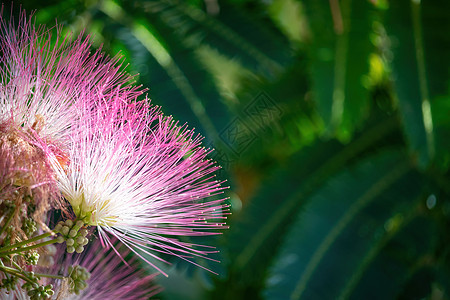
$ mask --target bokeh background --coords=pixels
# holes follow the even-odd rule
[[[303,0],[187,0],[131,1],[23,0],[13,3],[35,13],[37,23],[55,26],[55,21],[64,26],[63,33],[90,34],[95,48],[101,47],[109,55],[123,54],[127,71],[135,75],[137,83],[149,88],[148,94],[154,104],[203,135],[205,146],[216,148],[213,157],[223,168],[217,175],[231,187],[226,193],[232,207],[228,230],[221,235],[199,242],[217,246],[220,251],[214,258],[222,262],[197,261],[218,275],[175,259],[165,267],[170,277],[158,276],[155,281],[166,289],[155,298],[162,299],[450,299],[450,293],[450,101],[449,90],[450,68],[450,2],[435,0]]]

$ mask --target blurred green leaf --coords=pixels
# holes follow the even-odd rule
[[[450,138],[449,140],[450,132],[450,95],[443,96],[434,98],[431,105],[431,109],[433,117],[433,122],[434,130],[436,138],[436,155],[437,167],[443,171],[447,171],[450,166]]]
[[[436,152],[434,124],[430,102],[434,101],[435,97],[448,93],[449,67],[450,60],[448,54],[450,47],[450,38],[441,34],[450,30],[450,21],[448,17],[450,6],[448,2],[434,1],[416,1],[405,0],[392,2],[387,13],[386,27],[392,40],[394,57],[393,64],[396,90],[398,95],[399,106],[411,152],[418,157],[419,164],[423,167],[428,166],[433,160]]]
[[[216,83],[217,88],[224,99],[233,102],[234,106],[239,100],[237,94],[242,87],[242,81],[246,78],[254,75],[248,70],[243,67],[240,62],[235,59],[230,59],[223,55],[218,51],[207,46],[201,46],[196,51],[199,61],[208,71],[214,78]]]
[[[300,43],[304,41],[309,35],[307,26],[306,21],[303,15],[303,8],[299,1],[291,0],[276,0],[271,3],[269,9],[270,14],[272,18],[281,30],[285,33],[287,37],[295,43]]]
[[[209,15],[202,10],[191,6],[186,5],[181,1],[174,1],[163,0],[154,2],[144,2],[146,8],[153,13],[157,13],[166,24],[171,27],[173,31],[183,43],[192,47],[204,43],[221,50],[224,53],[232,57],[237,57],[253,69],[265,72],[269,75],[271,75],[282,70],[282,65],[279,61],[285,61],[287,54],[285,41],[267,26],[263,26],[262,20],[255,15],[242,14],[242,12],[235,7],[225,2],[220,4],[220,14],[216,15]],[[267,42],[270,37],[271,43]]]
[[[215,140],[217,140],[218,133],[210,117],[206,114],[204,105],[188,79],[167,48],[161,37],[155,34],[155,30],[148,22],[134,18],[129,17],[128,13],[118,4],[112,1],[105,0],[101,2],[99,9],[109,17],[115,21],[127,27],[134,38],[138,40],[153,57],[157,62],[167,73],[186,100],[195,116],[198,118],[207,134]]]
[[[345,147],[334,141],[325,143],[319,142],[312,146],[305,149],[290,159],[285,169],[273,173],[265,180],[266,184],[258,191],[257,195],[239,214],[235,214],[230,221],[231,227],[224,237],[224,243],[227,248],[224,254],[228,261],[229,267],[228,279],[218,282],[218,287],[213,297],[215,299],[245,299],[251,296],[255,298],[258,291],[262,288],[267,269],[273,256],[277,251],[282,238],[294,216],[314,190],[324,184],[328,178],[337,172],[352,159],[369,149],[384,136],[392,131],[394,123],[390,120],[379,124],[370,129],[350,144]]]
[[[366,119],[369,112],[369,93],[367,88],[362,84],[365,77],[369,72],[369,55],[374,50],[369,37],[372,30],[372,16],[375,8],[367,1],[333,1],[328,2],[322,1],[304,1],[305,13],[309,20],[312,36],[312,42],[309,46],[312,87],[313,94],[317,103],[318,109],[327,125],[328,134],[337,135],[341,140],[348,141],[356,128]]]
[[[375,258],[390,239],[419,214],[419,201],[423,203],[422,188],[419,183],[420,179],[415,172],[411,172],[408,163],[398,151],[389,151],[375,155],[361,162],[356,166],[342,172],[332,178],[308,200],[288,234],[285,245],[273,265],[266,292],[267,299],[349,299],[370,299],[374,289],[364,289],[354,296],[354,290],[364,277],[366,269],[373,263]],[[376,298],[389,299],[395,298],[406,275],[399,270],[385,279],[374,277],[370,278],[371,282],[376,279],[377,285],[381,284],[384,288],[376,293]],[[420,239],[412,239],[408,245],[410,251],[418,251],[427,244],[420,244]],[[391,280],[389,285],[384,283]]]

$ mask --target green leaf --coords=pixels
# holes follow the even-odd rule
[[[391,37],[394,59],[392,64],[400,111],[405,131],[412,154],[417,156],[420,166],[426,167],[433,161],[436,151],[434,125],[434,119],[431,108],[431,103],[437,97],[448,93],[448,86],[450,71],[448,66],[450,62],[448,55],[450,40],[446,32],[450,31],[450,21],[448,17],[450,6],[449,2],[433,1],[417,1],[403,0],[390,3],[391,7],[388,11],[386,26],[388,33]]]
[[[285,34],[289,38],[293,44],[300,43],[307,38],[307,27],[305,24],[305,19],[303,15],[303,9],[299,1],[291,0],[278,0],[271,3],[268,9],[271,17],[277,25]]]
[[[312,82],[312,89],[318,108],[327,126],[328,134],[336,134],[341,140],[348,141],[356,128],[366,119],[369,111],[369,93],[367,87],[363,86],[363,81],[369,72],[369,56],[373,48],[369,37],[372,30],[372,25],[371,21],[374,8],[368,1],[357,1],[347,0],[345,1],[304,1],[304,3],[312,34],[312,42],[309,47],[310,57],[310,66]]]
[[[141,43],[167,74],[184,97],[193,113],[200,122],[207,134],[215,140],[218,135],[217,131],[211,119],[205,111],[205,108],[201,100],[198,96],[191,83],[175,60],[172,54],[155,30],[153,26],[142,19],[138,18],[133,18],[124,8],[112,1],[103,1],[99,7],[101,11],[113,20],[126,27],[134,38]]]
[[[245,204],[241,212],[233,214],[230,220],[230,230],[224,234],[223,245],[228,248],[224,250],[225,262],[228,266],[229,273],[227,279],[217,283],[217,288],[212,298],[219,299],[243,299],[256,296],[263,287],[263,283],[267,268],[271,260],[276,253],[281,240],[294,216],[312,193],[351,160],[371,148],[384,136],[392,130],[394,124],[391,119],[371,128],[348,145],[344,147],[335,141],[319,142],[310,147],[306,147],[290,159],[288,164],[282,169],[272,173],[265,180],[262,187],[254,198]]]
[[[446,95],[448,96],[437,97],[433,99],[432,106],[433,121],[434,131],[436,135],[436,160],[439,168],[443,171],[447,171],[450,166],[450,139],[448,138],[450,135],[450,120],[449,116],[450,108],[450,95]]]
[[[410,170],[409,162],[402,158],[402,153],[395,151],[386,151],[360,162],[356,167],[345,170],[331,179],[307,200],[307,204],[299,214],[288,235],[280,253],[274,263],[267,282],[266,299],[354,299],[367,299],[373,297],[380,299],[393,299],[401,290],[401,285],[406,279],[411,260],[416,261],[422,252],[429,250],[430,240],[427,236],[414,237],[409,230],[406,236],[408,241],[404,247],[409,247],[411,258],[407,263],[390,272],[388,278],[380,278],[379,272],[383,271],[385,265],[375,264],[375,270],[370,269],[379,255],[390,254],[382,250],[401,230],[403,230],[419,215],[420,205],[423,201],[422,188],[418,174]],[[427,232],[430,223],[420,221],[420,232]],[[393,246],[393,251],[399,251],[399,244]],[[374,284],[384,288],[375,290]],[[361,283],[366,289],[359,289]],[[372,277],[366,278],[367,271]]]
[[[213,48],[220,49],[221,53],[225,54],[232,58],[236,58],[243,62],[247,68],[264,72],[267,76],[272,76],[283,69],[283,64],[290,60],[289,52],[286,48],[287,44],[285,40],[268,26],[257,13],[251,15],[243,14],[236,6],[221,2],[220,13],[216,16],[210,15],[200,9],[190,5],[186,5],[183,1],[173,1],[161,0],[153,2],[146,2],[142,5],[148,12],[152,13],[170,28],[170,33],[174,35],[187,47],[197,47],[201,45],[207,45]],[[270,43],[266,42],[270,39]]]

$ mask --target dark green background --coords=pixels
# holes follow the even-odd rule
[[[205,145],[216,148],[213,157],[223,168],[217,175],[231,186],[226,193],[232,206],[232,214],[229,218],[230,229],[210,240],[200,239],[199,242],[217,246],[221,253],[215,256],[221,263],[199,262],[219,274],[218,276],[173,258],[173,266],[164,266],[171,276],[158,276],[156,281],[166,289],[157,298],[172,299],[449,299],[450,289],[450,198],[449,156],[450,102],[449,96],[450,60],[450,1],[364,0],[297,1],[293,0],[256,1],[235,0],[145,1],[43,1],[21,1],[28,13],[36,9],[37,23],[64,25],[63,34],[70,32],[91,34],[93,43],[111,55],[121,52],[139,84],[149,88],[148,94],[154,104],[161,105],[164,112],[193,127],[205,137]]]

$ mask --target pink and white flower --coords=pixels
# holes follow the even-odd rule
[[[207,156],[210,152],[201,146],[202,137],[189,130],[186,125],[180,126],[170,117],[164,117],[158,107],[150,106],[146,100],[136,102],[133,90],[129,87],[118,87],[102,94],[98,93],[89,96],[98,98],[93,101],[80,101],[77,110],[78,115],[70,125],[74,133],[70,138],[70,146],[67,152],[71,162],[65,167],[54,161],[60,191],[72,207],[77,219],[83,220],[87,225],[96,226],[102,242],[107,246],[112,246],[109,237],[113,236],[137,253],[142,252],[159,259],[154,252],[172,254],[188,260],[193,255],[205,257],[212,249],[180,241],[177,236],[199,236],[217,234],[216,230],[224,227],[226,205],[223,204],[223,199],[213,197],[222,193],[221,183],[215,179],[214,173],[218,168]]]
[[[9,177],[17,170],[30,173],[33,180],[37,178],[31,171],[36,159],[31,159],[12,166],[11,155],[22,156],[11,152],[7,141],[17,137],[39,154],[37,169],[45,171],[44,179],[29,183],[19,182],[25,189],[31,189],[56,181],[57,189],[69,203],[78,220],[82,220],[88,226],[96,226],[102,245],[115,248],[110,239],[116,238],[140,256],[145,253],[158,259],[157,252],[174,255],[190,261],[193,256],[205,257],[214,250],[209,247],[181,241],[179,236],[203,236],[217,234],[216,230],[224,228],[227,208],[220,196],[224,189],[214,176],[217,166],[207,157],[210,151],[201,146],[202,137],[168,117],[163,116],[159,108],[149,105],[148,99],[137,101],[145,90],[129,84],[133,77],[121,71],[119,57],[110,58],[97,51],[93,54],[89,53],[90,41],[80,36],[72,41],[71,37],[60,38],[58,32],[54,39],[50,30],[35,25],[22,11],[16,26],[0,18],[0,133],[0,166],[8,166],[8,172],[0,172],[0,179],[7,178],[0,186],[10,182]],[[59,198],[55,193],[46,193],[46,197],[54,205]],[[48,205],[39,213],[43,219]],[[26,197],[25,190],[19,198]]]
[[[121,67],[118,61],[119,57],[111,58],[104,56],[99,49],[91,56],[89,39],[81,36],[72,41],[72,36],[60,37],[61,27],[57,27],[57,33],[53,36],[51,30],[35,26],[31,17],[27,17],[26,12],[22,11],[15,26],[13,17],[10,24],[0,17],[0,63],[2,67],[0,71],[0,123],[10,122],[12,126],[20,127],[24,131],[36,136],[39,141],[64,147],[64,143],[71,134],[71,122],[76,116],[73,105],[78,101],[87,101],[91,99],[85,95],[107,90],[130,80],[130,76],[119,71]]]
[[[1,152],[0,165],[3,169],[0,173],[2,191],[9,193],[15,190],[15,186],[23,186],[32,191],[44,186],[51,190],[53,174],[48,165],[48,155],[56,157],[61,164],[67,163],[68,159],[66,151],[73,127],[71,123],[76,121],[77,115],[75,104],[79,101],[89,101],[93,98],[87,95],[104,92],[130,80],[130,76],[118,71],[121,67],[117,57],[112,59],[104,56],[100,51],[90,54],[90,40],[81,36],[72,41],[70,36],[60,37],[61,28],[57,27],[57,33],[53,36],[51,30],[35,26],[32,17],[26,15],[25,11],[21,11],[15,23],[13,15],[8,23],[0,16],[0,144]],[[53,203],[60,198],[54,193],[41,192],[42,197],[35,197],[35,201],[45,203],[51,198]],[[133,88],[139,95],[143,92]],[[24,182],[23,178],[29,178]]]

